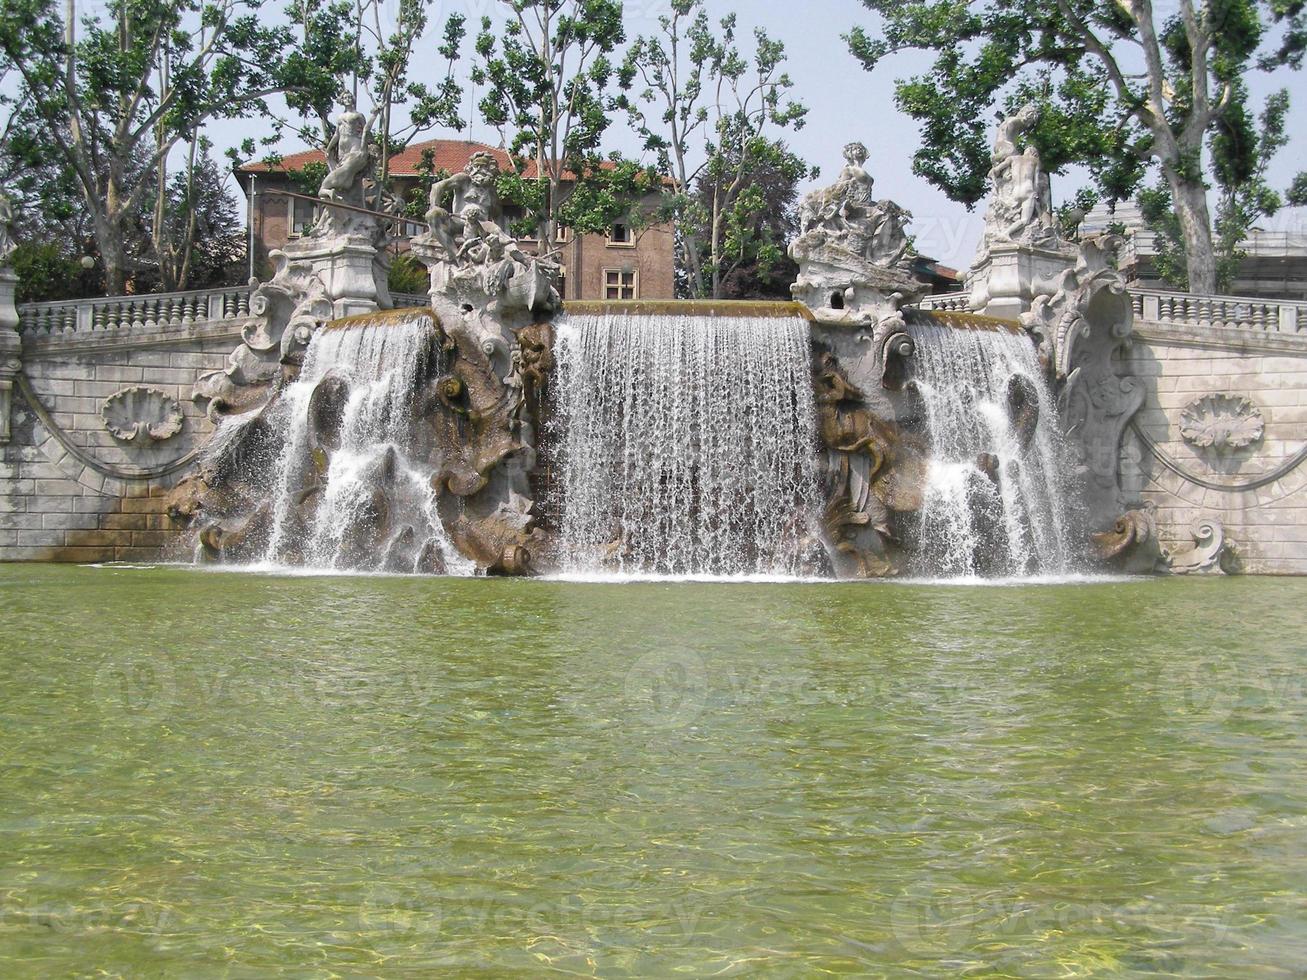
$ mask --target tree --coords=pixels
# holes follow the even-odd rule
[[[163,290],[170,291],[224,284],[232,269],[242,258],[245,246],[238,205],[227,189],[225,175],[210,155],[211,143],[201,136],[190,144],[186,166],[165,184],[161,176],[154,203],[151,241]]]
[[[798,184],[811,173],[809,167],[782,142],[757,137],[739,150],[749,157],[746,165],[725,156],[715,156],[701,173],[696,184],[695,207],[689,211],[685,225],[687,238],[698,242],[709,259],[710,277],[702,284],[701,293],[710,290],[713,298],[790,298],[789,287],[798,271],[786,249],[797,228]],[[725,185],[734,184],[743,174],[742,189],[728,197]],[[718,234],[721,240],[713,246],[713,234]],[[696,216],[703,222],[698,225],[691,223]]]
[[[560,223],[582,232],[603,232],[644,192],[641,167],[601,156],[600,146],[611,121],[613,66],[610,56],[625,39],[620,0],[499,0],[508,18],[499,37],[490,18],[483,18],[476,42],[477,59],[472,70],[472,82],[488,89],[478,106],[485,121],[498,129],[514,160],[515,172],[505,177],[500,188],[509,202],[523,209],[543,242],[555,242]],[[534,161],[533,176],[524,164]],[[583,200],[600,206],[580,207]]]
[[[957,200],[972,204],[983,195],[988,164],[988,113],[999,102],[1009,109],[1031,98],[1042,103],[1043,115],[1034,135],[1048,169],[1057,172],[1072,162],[1086,165],[1103,195],[1117,201],[1132,194],[1155,165],[1167,192],[1177,237],[1182,242],[1189,289],[1202,293],[1215,292],[1218,282],[1216,241],[1208,201],[1209,155],[1233,177],[1255,171],[1260,142],[1252,137],[1245,78],[1253,71],[1300,65],[1307,42],[1307,15],[1300,0],[1212,0],[1200,7],[1192,0],[1178,0],[1175,15],[1161,18],[1150,0],[934,0],[906,5],[893,0],[862,0],[883,19],[883,35],[876,38],[857,27],[847,37],[853,52],[870,71],[892,54],[909,49],[936,52],[930,73],[897,82],[898,107],[923,124],[923,143],[913,169]]]
[[[736,46],[736,15],[724,17],[715,33],[701,0],[672,0],[670,15],[661,16],[659,33],[639,38],[631,45],[621,71],[621,85],[628,94],[621,102],[669,181],[662,214],[677,223],[679,250],[690,295],[721,297],[726,274],[752,260],[772,264],[785,238],[783,223],[768,223],[765,205],[767,197],[758,182],[770,173],[795,182],[807,172],[806,164],[770,135],[771,131],[802,127],[807,109],[787,96],[793,82],[783,71],[784,47],[760,30],[755,33],[755,51],[749,59]]]
[[[1222,292],[1229,289],[1246,254],[1241,246],[1259,218],[1275,214],[1286,201],[1267,181],[1266,172],[1271,159],[1287,144],[1286,119],[1289,106],[1288,92],[1282,89],[1269,97],[1254,129],[1250,121],[1236,114],[1224,122],[1211,142],[1217,196],[1214,225],[1217,285]],[[1187,257],[1184,249],[1181,228],[1164,184],[1141,190],[1139,197],[1144,217],[1156,235],[1156,271],[1168,282],[1183,283],[1187,280]],[[1292,200],[1292,189],[1285,195]]]
[[[194,139],[206,120],[265,113],[264,98],[285,88],[281,72],[291,39],[286,28],[265,26],[259,16],[259,0],[113,0],[100,12],[78,12],[75,0],[60,5],[52,0],[6,0],[4,17],[0,19],[0,73],[15,73],[21,86],[10,119],[72,174],[91,219],[109,293],[122,292],[129,271],[137,267],[127,247],[147,196],[157,188],[157,175],[177,145]]]
[[[332,135],[334,107],[343,94],[349,94],[367,118],[367,130],[375,133],[379,149],[378,180],[389,185],[389,160],[422,133],[439,125],[461,130],[463,124],[459,111],[463,91],[453,75],[466,33],[466,17],[456,13],[448,16],[437,52],[445,61],[444,75],[433,87],[412,79],[409,71],[416,49],[427,33],[429,0],[397,0],[396,5],[382,0],[293,0],[288,10],[298,34],[298,47],[288,61],[286,73],[294,83],[287,92],[287,105],[310,123],[298,133],[305,142],[323,147]],[[389,32],[383,25],[383,18],[393,14],[395,21]]]

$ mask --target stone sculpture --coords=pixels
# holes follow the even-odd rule
[[[106,427],[115,438],[132,443],[144,434],[150,441],[166,441],[179,433],[183,426],[183,416],[177,401],[156,387],[133,386],[122,389],[105,399],[101,406],[100,415]]]
[[[1166,554],[1161,547],[1154,506],[1146,506],[1129,511],[1117,518],[1109,529],[1091,535],[1092,550],[1095,559],[1113,570],[1127,574],[1148,574],[1166,568]]]
[[[347,95],[326,153],[329,170],[320,187],[321,212],[308,234],[269,254],[275,271],[270,281],[257,286],[250,302],[250,318],[241,329],[242,343],[231,354],[226,369],[200,377],[193,390],[193,400],[205,406],[210,417],[245,413],[262,405],[279,384],[295,377],[312,334],[329,321],[392,307],[387,284],[389,263],[387,250],[390,221],[378,209],[390,209],[390,204],[370,176],[375,159],[366,121]]]
[[[1169,554],[1169,568],[1172,573],[1181,575],[1198,574],[1227,574],[1236,569],[1237,557],[1232,545],[1226,540],[1222,522],[1216,516],[1198,517],[1193,523],[1190,531],[1194,544],[1189,548]]]
[[[5,266],[16,247],[12,228],[15,216],[12,201],[0,191],[0,266]]]
[[[245,413],[263,404],[279,382],[295,377],[312,334],[333,318],[335,307],[330,292],[310,261],[292,258],[288,251],[275,250],[270,254],[276,270],[272,280],[257,287],[250,303],[251,316],[241,329],[242,343],[230,355],[226,369],[202,376],[195,384],[192,397],[215,421],[223,415]]]
[[[868,154],[862,143],[852,143],[845,147],[846,164],[833,186],[811,192],[799,206],[799,233],[789,251],[800,267],[799,279],[792,288],[793,295],[825,320],[871,322],[922,296],[925,287],[910,274],[915,256],[905,229],[911,215],[890,200],[874,201],[873,180],[864,167]]]
[[[1040,109],[1032,102],[1001,121],[996,135],[989,174],[992,194],[986,214],[982,249],[1001,243],[1040,245],[1056,245],[1058,237],[1052,204],[1050,182],[1037,149],[1032,143],[1020,148],[1020,141],[1031,132],[1040,119]]]
[[[822,517],[823,531],[831,564],[836,575],[842,578],[873,578],[897,575],[899,539],[894,526],[897,516],[920,510],[926,471],[925,446],[869,411],[864,394],[849,381],[833,352],[818,347],[814,353],[814,387],[818,411],[820,439],[825,451],[821,466],[826,502]]]
[[[1198,398],[1185,407],[1180,414],[1181,434],[1185,441],[1199,449],[1210,449],[1220,454],[1247,447],[1261,439],[1264,431],[1264,423],[1261,413],[1247,397],[1213,392]]]
[[[995,137],[989,174],[992,191],[986,212],[984,232],[966,282],[970,309],[995,317],[1015,319],[1041,298],[1049,298],[1057,291],[1059,277],[1077,260],[1074,251],[1060,238],[1052,205],[1050,181],[1036,147],[1027,140],[1039,118],[1039,107],[1029,104],[1000,121]]]
[[[369,179],[369,173],[375,162],[375,148],[371,145],[366,118],[356,109],[352,96],[346,95],[333,133],[325,149],[328,171],[319,188],[318,197],[325,203],[308,236],[318,238],[339,235],[362,235],[371,239],[376,233],[378,223],[374,217],[330,204],[346,204],[353,209],[379,205],[375,183]]]
[[[1041,361],[1061,388],[1060,405],[1063,427],[1077,454],[1084,479],[1088,520],[1091,531],[1108,528],[1128,509],[1119,482],[1119,464],[1123,431],[1145,400],[1144,385],[1136,378],[1119,372],[1117,354],[1129,343],[1133,325],[1133,308],[1122,276],[1108,263],[1118,238],[1107,234],[1088,237],[1081,242],[1074,266],[1061,275],[1055,294],[1038,298],[1020,321],[1038,342]]]
[[[499,165],[494,155],[484,151],[473,154],[464,172],[440,181],[431,188],[427,234],[413,240],[413,252],[430,270],[432,299],[444,322],[451,315],[471,312],[486,313],[511,321],[520,314],[538,315],[555,309],[561,301],[555,288],[561,268],[549,258],[528,255],[505,229],[504,213],[497,188]],[[494,330],[482,329],[488,340]]]
[[[20,321],[15,302],[18,278],[10,266],[10,260],[16,245],[12,229],[14,214],[12,202],[0,192],[0,445],[10,442],[12,394],[15,376],[21,367],[22,345],[17,331]]]
[[[542,350],[551,340],[547,332],[523,330],[509,359],[520,367],[506,382],[478,338],[456,321],[446,338],[449,367],[444,374],[432,380],[420,400],[424,449],[434,468],[432,483],[441,507],[441,515],[457,549],[484,569],[495,574],[525,574],[547,549],[536,524],[529,480],[535,464],[535,422],[527,399],[538,399],[539,381],[532,378],[533,365],[542,365]]]

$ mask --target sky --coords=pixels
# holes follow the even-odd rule
[[[982,210],[969,211],[911,172],[912,157],[919,144],[917,124],[894,106],[894,79],[923,71],[930,65],[927,54],[907,52],[896,56],[872,72],[865,71],[840,36],[857,23],[874,29],[876,17],[857,0],[706,0],[709,12],[715,19],[733,11],[739,16],[738,37],[750,43],[753,30],[760,27],[785,43],[794,96],[810,109],[804,129],[786,136],[795,152],[822,171],[817,185],[831,182],[842,165],[842,146],[860,139],[869,149],[868,170],[876,180],[876,196],[894,200],[914,215],[910,228],[919,251],[962,270],[969,265],[982,229]],[[1273,76],[1255,75],[1249,80],[1257,102],[1273,89],[1288,86],[1295,97],[1288,125],[1294,139],[1274,160],[1270,175],[1273,186],[1283,190],[1297,171],[1307,167],[1307,75],[1282,71]],[[431,72],[440,71],[434,52],[445,16],[456,11],[467,15],[470,35],[484,16],[498,17],[499,0],[438,0],[432,5],[431,24],[425,44],[432,53]],[[668,0],[624,0],[627,38],[658,30],[658,17],[668,12]],[[256,133],[248,121],[218,121],[206,129],[219,152]],[[1261,223],[1266,230],[1307,232],[1307,209],[1287,209]],[[636,154],[641,147],[622,118],[610,128],[607,149]],[[1059,201],[1070,197],[1083,181],[1083,176],[1073,173],[1053,178],[1054,197]],[[462,137],[498,144],[498,133],[475,120]],[[284,153],[303,148],[290,138],[276,148]],[[456,133],[436,130],[421,137],[459,137]],[[1175,0],[1155,0],[1154,7],[1160,11]],[[96,0],[83,1],[83,9],[96,7]]]

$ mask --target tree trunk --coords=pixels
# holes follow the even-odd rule
[[[96,221],[96,236],[102,262],[104,266],[105,294],[110,297],[124,294],[126,279],[126,257],[122,237],[106,224]]]
[[[1174,209],[1181,229],[1186,257],[1188,291],[1197,294],[1213,294],[1217,292],[1217,268],[1210,215],[1205,187],[1202,182],[1186,178],[1165,166],[1163,170],[1171,190]]]

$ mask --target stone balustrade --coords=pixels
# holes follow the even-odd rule
[[[70,335],[82,336],[103,332],[146,331],[200,323],[242,319],[249,315],[250,285],[217,289],[27,304],[18,306],[20,334],[37,340]],[[1186,293],[1151,290],[1130,290],[1137,322],[1198,329],[1213,327],[1307,335],[1307,302],[1230,296],[1200,296]],[[968,308],[968,294],[962,291],[925,297],[919,305],[924,309],[964,313]],[[426,294],[393,294],[396,307],[427,306]]]
[[[72,335],[82,336],[104,332],[147,331],[184,326],[189,324],[241,319],[248,316],[252,287],[245,286],[161,294],[146,294],[18,305],[19,332],[26,337],[41,339]]]
[[[1203,296],[1185,293],[1148,290],[1130,290],[1136,319],[1144,323],[1197,328],[1217,327],[1294,334],[1307,331],[1307,302],[1231,296]]]
[[[391,297],[397,309],[405,308],[428,307],[431,302],[430,296],[425,293],[395,293],[391,292]]]
[[[933,295],[924,297],[918,305],[921,309],[951,312],[969,312],[969,294],[966,290],[949,293]]]
[[[1200,329],[1213,327],[1293,334],[1307,334],[1307,302],[1231,296],[1206,296],[1170,291],[1131,289],[1131,297],[1137,323]],[[920,308],[943,311],[967,311],[969,295],[964,291],[925,297],[920,304]]]

